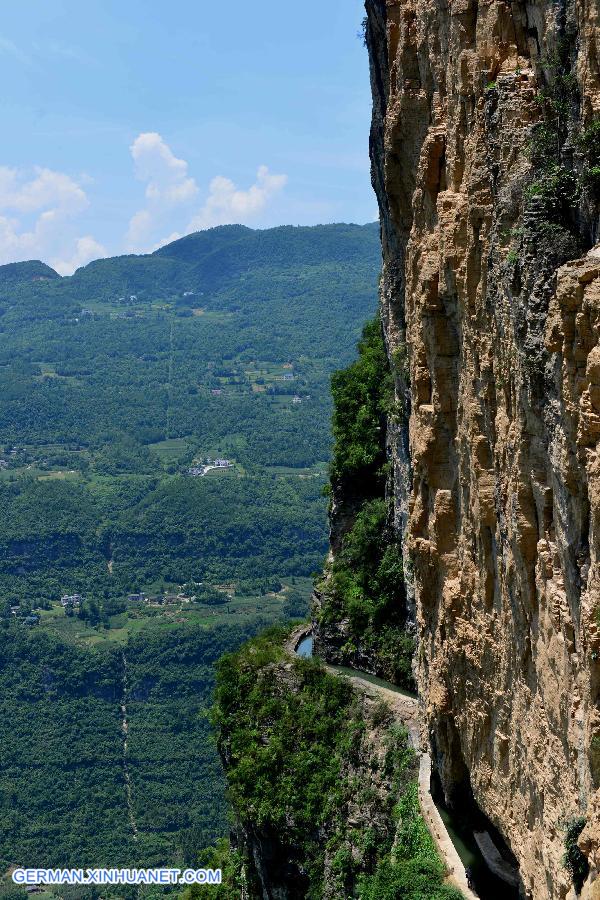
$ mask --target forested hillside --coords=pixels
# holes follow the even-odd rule
[[[2,747],[2,778],[0,782],[0,869],[4,872],[10,864],[55,865],[114,865],[184,863],[194,852],[227,832],[225,788],[208,718],[214,680],[214,664],[224,652],[234,649],[266,623],[257,619],[243,627],[231,626],[207,630],[179,627],[164,633],[142,633],[124,649],[82,650],[48,636],[13,626],[0,632],[0,743]],[[127,768],[131,783],[131,809],[125,789],[123,703],[128,727]]]
[[[377,226],[282,228],[262,232],[231,226],[191,235],[147,256],[100,260],[63,279],[39,261],[0,266],[0,639],[1,767],[0,776],[0,860],[3,873],[12,864],[194,864],[201,849],[228,832],[225,786],[208,721],[215,661],[270,622],[307,614],[312,573],[321,567],[326,548],[326,499],[323,492],[330,453],[330,379],[332,371],[354,355],[357,336],[375,308],[379,253]]]
[[[191,235],[148,255],[99,260],[64,279],[39,262],[0,266],[0,495],[9,514],[0,522],[0,581],[4,598],[31,602],[56,600],[62,592],[87,592],[99,599],[191,580],[228,580],[311,574],[325,550],[324,500],[319,495],[330,450],[329,373],[351,355],[361,324],[375,306],[374,286],[378,263],[377,228],[340,225],[258,231],[233,225]],[[233,465],[192,481],[187,471],[219,456]]]

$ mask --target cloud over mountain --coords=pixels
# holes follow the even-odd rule
[[[83,187],[69,175],[43,167],[35,167],[32,172],[0,165],[0,263],[36,258],[46,259],[63,274],[70,274],[77,265],[83,265],[91,259],[106,253],[105,248],[91,237],[76,237],[71,233],[77,217],[89,207],[89,200]]]
[[[246,190],[240,190],[228,177],[216,176],[210,183],[208,196],[202,208],[189,223],[188,231],[195,231],[223,224],[246,224],[263,211],[270,199],[282,190],[287,182],[287,175],[271,175],[267,166],[261,165],[258,170],[255,183]]]
[[[144,184],[144,203],[131,217],[121,246],[113,246],[112,252],[145,253],[188,233],[224,224],[252,224],[264,214],[272,200],[283,191],[288,180],[285,174],[272,174],[266,165],[259,166],[254,181],[247,188],[241,187],[228,177],[217,175],[210,182],[203,200],[199,199],[200,190],[186,160],[177,157],[163,137],[158,132],[143,132],[138,135],[130,146],[135,178]],[[68,174],[41,166],[28,170],[0,165],[0,263],[39,258],[48,262],[61,274],[68,275],[93,259],[108,255],[108,249],[87,230],[85,213],[90,212],[90,200],[84,187],[85,177],[75,178]]]
[[[241,189],[229,178],[219,175],[211,180],[205,201],[197,211],[193,211],[193,203],[199,192],[195,179],[188,174],[188,163],[176,156],[161,135],[155,131],[139,134],[130,147],[136,177],[146,183],[145,194],[146,204],[131,217],[125,240],[126,249],[130,252],[144,252],[187,233],[224,224],[249,224],[264,211],[272,198],[283,190],[287,182],[287,175],[271,174],[267,166],[261,165],[257,172],[255,182],[246,189]],[[164,238],[164,223],[168,219],[177,229]],[[174,217],[182,220],[180,225],[173,221]]]

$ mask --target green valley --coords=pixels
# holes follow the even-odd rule
[[[364,321],[373,314],[379,257],[378,226],[336,225],[259,231],[231,225],[191,235],[152,254],[96,261],[65,279],[37,261],[0,266],[0,652],[1,699],[0,850],[3,872],[13,865],[193,863],[201,849],[228,833],[225,785],[208,718],[216,661],[270,623],[306,616],[314,571],[320,569],[327,547],[325,486],[331,450],[331,372],[352,359]]]
[[[97,603],[106,622],[130,593],[146,591],[157,596],[186,582],[242,582],[242,593],[251,595],[287,576],[306,577],[319,567],[326,548],[325,501],[321,496],[330,449],[330,374],[340,363],[350,359],[362,324],[375,305],[373,286],[379,257],[377,227],[340,225],[255,231],[237,225],[193,234],[146,256],[98,260],[65,279],[38,262],[0,266],[0,500],[9,513],[0,524],[0,585],[6,609],[22,603],[23,612],[58,601],[62,595],[80,594]],[[217,458],[230,463],[220,468],[206,466]]]

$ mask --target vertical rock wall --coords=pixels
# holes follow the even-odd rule
[[[533,126],[541,119],[540,93],[552,77],[552,55],[566,46],[577,90],[575,117],[583,127],[600,116],[600,5],[590,0],[520,2],[456,0],[367,0],[367,31],[374,102],[371,148],[373,181],[380,204],[384,266],[381,293],[389,355],[406,360],[406,376],[398,375],[396,388],[407,412],[407,424],[389,434],[394,453],[396,518],[410,562],[419,638],[418,675],[429,739],[446,796],[457,805],[472,795],[518,856],[525,895],[539,900],[567,897],[574,889],[562,861],[565,822],[584,816],[588,823],[579,841],[592,867],[583,896],[600,897],[599,803],[600,759],[599,669],[600,549],[600,261],[597,205],[581,200],[570,232],[540,228],[541,211],[523,197],[533,176],[530,147]]]

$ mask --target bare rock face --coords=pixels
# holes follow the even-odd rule
[[[392,433],[397,527],[402,533],[414,590],[419,641],[418,678],[432,753],[448,800],[458,805],[471,796],[502,834],[519,861],[523,894],[536,900],[574,897],[573,879],[563,864],[565,824],[577,818],[587,819],[579,843],[591,867],[581,896],[600,897],[600,712],[598,706],[600,670],[600,258],[597,202],[584,187],[571,202],[570,222],[564,228],[545,220],[547,209],[528,187],[536,176],[530,145],[560,56],[567,61],[570,95],[560,152],[577,169],[578,137],[600,114],[600,4],[589,0],[514,2],[458,0],[367,0],[367,31],[374,102],[371,148],[373,181],[380,204],[384,266],[381,293],[389,356],[406,358],[407,380],[398,375],[396,389],[408,412],[407,425]]]

